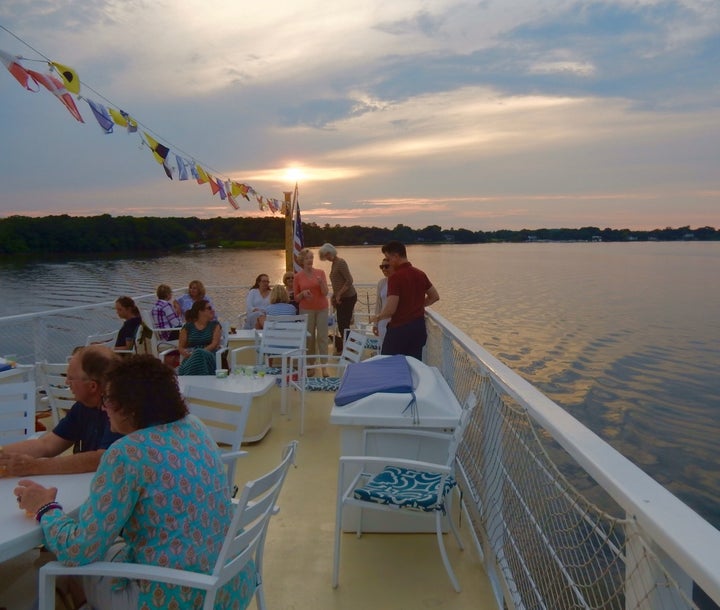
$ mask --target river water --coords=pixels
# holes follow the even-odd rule
[[[713,523],[720,528],[720,456],[716,447],[720,436],[720,281],[720,243],[548,243],[410,246],[409,259],[426,272],[442,296],[434,309],[450,320]],[[269,273],[272,282],[281,280],[285,254],[279,251],[240,251],[204,250],[154,258],[22,263],[0,263],[0,316],[115,299],[118,295],[150,293],[160,281],[180,290],[192,279],[199,278],[208,286],[251,285],[257,273]],[[379,278],[380,249],[376,246],[341,248],[357,283],[375,283]],[[238,301],[236,314],[245,308]]]

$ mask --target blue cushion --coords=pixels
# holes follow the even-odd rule
[[[343,406],[370,395],[379,392],[413,394],[413,382],[411,370],[405,356],[401,355],[394,355],[389,357],[375,358],[356,363],[350,363],[346,369],[338,392],[335,397],[335,406]]]
[[[372,477],[367,484],[354,490],[353,497],[359,500],[425,511],[444,510],[442,499],[438,500],[438,486],[443,475],[394,466],[387,466],[383,471]],[[443,497],[456,485],[456,480],[451,476],[447,476]]]
[[[377,338],[367,338],[365,344],[365,349],[377,351],[381,350],[380,349],[379,339]]]

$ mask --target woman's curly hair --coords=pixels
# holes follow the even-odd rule
[[[180,392],[175,371],[151,355],[132,355],[122,359],[107,372],[105,394],[114,409],[126,415],[138,430],[154,425],[170,423],[184,418],[189,412]]]

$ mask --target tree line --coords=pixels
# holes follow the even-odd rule
[[[0,255],[27,255],[131,253],[150,253],[182,250],[193,247],[226,248],[284,248],[285,219],[276,217],[199,219],[195,217],[173,217],[169,218],[104,215],[81,217],[65,215],[38,217],[12,216],[0,219]],[[461,228],[444,229],[435,224],[418,230],[402,224],[389,228],[303,223],[305,246],[316,247],[326,242],[342,246],[385,243],[391,240],[398,240],[406,244],[458,243],[463,244],[502,242],[555,241],[678,241],[685,240],[720,241],[720,231],[708,226],[692,229],[688,226],[641,231],[595,227],[523,230],[473,231]]]

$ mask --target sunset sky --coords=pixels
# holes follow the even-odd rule
[[[270,0],[258,3],[241,0],[98,0],[92,3],[67,0],[3,0],[0,4],[0,50],[21,57],[22,67],[47,72],[46,58],[75,68],[82,83],[81,96],[127,112],[172,152],[194,160],[216,176],[249,184],[261,195],[280,199],[298,180],[303,221],[321,224],[461,228],[481,230],[594,226],[639,229],[720,226],[720,4],[719,0]],[[170,181],[137,134],[103,133],[84,98],[76,101],[85,124],[78,123],[49,91],[26,92],[0,63],[0,215],[94,214],[209,217],[270,214],[242,199],[237,211],[195,181]]]

